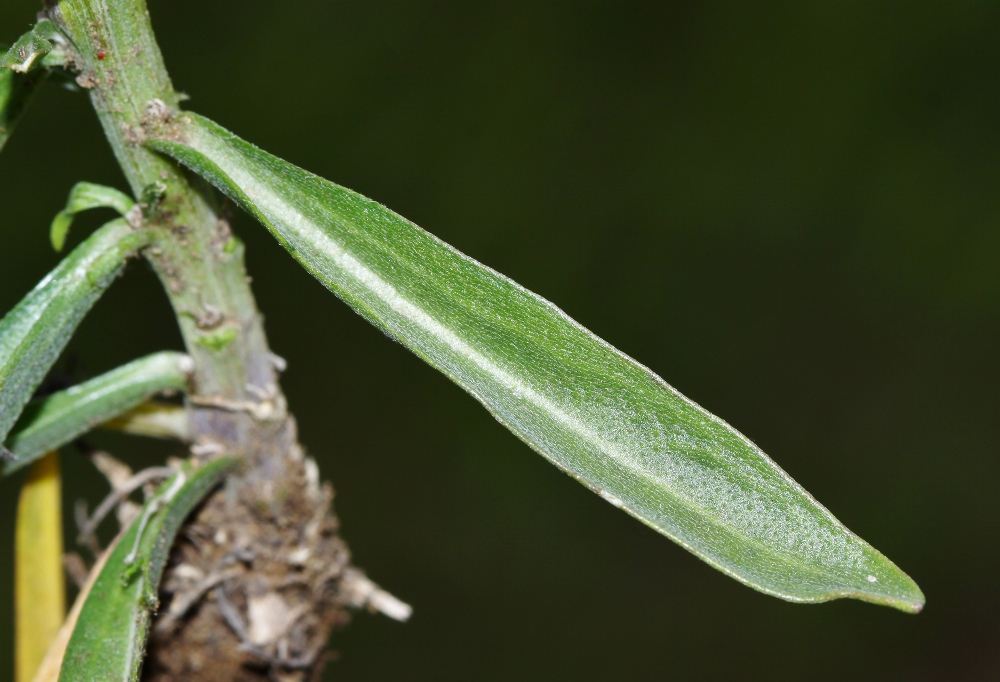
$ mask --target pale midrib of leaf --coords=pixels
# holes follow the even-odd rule
[[[134,361],[91,380],[29,404],[8,440],[8,447],[16,459],[3,467],[3,475],[11,474],[51,450],[62,446],[99,424],[119,416],[160,392],[168,390],[186,390],[193,361],[185,354],[173,352],[161,352]]]
[[[124,219],[117,219],[99,229],[72,252],[0,321],[0,444],[4,441],[15,421],[85,315],[122,270],[128,257],[147,244],[150,237],[148,231],[132,229]]]
[[[270,156],[195,114],[183,114],[170,129],[170,135],[149,144],[188,164],[258,217],[310,272],[381,329],[404,344],[481,401],[496,418],[545,457],[612,502],[732,576],[762,591],[794,601],[818,601],[852,595],[914,611],[924,600],[915,584],[889,561],[849,531],[744,436],[670,387],[658,376],[586,330],[551,303],[471,259],[378,204]]]

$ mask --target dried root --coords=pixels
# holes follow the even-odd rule
[[[330,655],[326,651],[330,631],[349,622],[348,609],[366,609],[399,620],[409,619],[411,607],[381,589],[350,563],[350,553],[338,533],[338,522],[332,511],[333,490],[329,484],[321,484],[316,463],[304,455],[296,439],[294,423],[289,417],[263,423],[255,451],[246,453],[247,469],[207,498],[183,526],[177,538],[160,588],[161,611],[155,616],[143,676],[144,682],[218,680],[300,682],[315,678]],[[130,496],[141,490],[148,501],[157,483],[174,474],[180,462],[136,472],[106,453],[93,452],[90,459],[108,480],[112,490],[91,514],[82,500],[77,506],[78,542],[96,557],[102,551],[95,531],[113,511],[121,527],[128,525],[142,509]],[[66,570],[78,585],[86,582],[88,567],[78,553],[65,555]],[[228,450],[222,444],[202,439],[192,444],[192,453],[210,457]]]
[[[282,466],[273,465],[279,459],[269,456],[211,496],[180,531],[161,588],[162,611],[156,617],[143,679],[148,682],[211,680],[303,682],[313,678],[323,664],[330,631],[349,622],[348,609],[367,607],[404,620],[409,614],[409,607],[374,585],[350,564],[349,549],[339,536],[337,520],[331,509],[333,490],[328,484],[321,485],[315,463],[304,456],[295,439],[293,423],[288,419],[269,440],[271,446],[280,448]]]

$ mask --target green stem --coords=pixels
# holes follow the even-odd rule
[[[158,236],[145,254],[162,282],[175,312],[189,353],[196,360],[194,400],[201,398],[235,412],[233,406],[257,402],[269,394],[280,405],[272,360],[244,267],[242,244],[230,234],[228,223],[220,214],[211,190],[185,173],[175,162],[145,149],[141,144],[145,124],[158,113],[177,106],[180,98],[171,83],[152,30],[145,0],[48,0],[48,13],[72,43],[79,71],[78,83],[87,88],[106,135],[137,200],[148,200],[147,218]],[[239,441],[239,433],[218,423],[224,410],[202,410],[203,425],[193,424],[195,433],[210,431]]]

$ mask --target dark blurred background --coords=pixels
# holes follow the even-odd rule
[[[308,276],[246,215],[237,223],[273,347],[290,362],[283,382],[304,441],[338,491],[336,506],[356,560],[373,578],[416,608],[408,625],[363,613],[331,642],[341,657],[326,670],[328,680],[551,680],[558,679],[981,680],[999,677],[1000,591],[997,586],[1000,372],[1000,6],[994,2],[451,2],[150,0],[151,12],[175,85],[192,96],[188,106],[291,162],[369,195],[561,306],[578,320],[747,434],[851,528],[915,577],[929,601],[918,617],[858,602],[794,605],[751,591],[605,503],[530,451],[463,392],[363,321]],[[78,179],[124,186],[85,96],[48,86],[0,157],[0,309],[7,310],[58,261],[47,243],[47,224]],[[136,263],[89,316],[67,353],[82,376],[96,375],[136,356],[180,344],[164,298],[148,268]],[[18,480],[0,486],[0,678],[10,670],[12,525]],[[165,457],[169,445],[103,435],[93,440],[139,466]],[[67,505],[84,494],[95,504],[106,484],[67,449]],[[14,40],[32,21],[38,0],[4,0],[0,7],[0,40]],[[87,215],[74,226],[73,243],[109,216]]]

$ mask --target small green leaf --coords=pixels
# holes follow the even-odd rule
[[[64,247],[66,238],[71,225],[76,214],[83,211],[103,207],[112,208],[124,217],[135,204],[131,197],[116,189],[98,184],[83,182],[79,182],[71,189],[65,208],[56,215],[52,222],[50,230],[50,239],[54,249],[58,252]]]
[[[116,219],[100,228],[75,249],[0,321],[0,443],[4,442],[11,428],[84,316],[122,270],[126,260],[149,242],[151,234],[145,230],[135,230],[123,219]]]
[[[41,32],[34,30],[30,31],[21,36],[9,49],[0,62],[0,67],[19,73],[26,73],[42,66],[42,58],[52,51],[54,47],[53,43],[43,35],[45,29]]]
[[[216,352],[220,351],[237,338],[237,330],[233,328],[228,328],[200,336],[197,340],[198,343],[208,349]]]
[[[144,206],[144,210],[157,205],[165,195],[167,188],[165,184],[161,181],[156,181],[144,187],[141,193],[140,201]]]
[[[28,404],[7,443],[16,460],[3,466],[3,475],[8,475],[48,452],[68,443],[97,425],[123,414],[142,403],[155,394],[168,390],[186,391],[188,387],[187,373],[191,368],[191,359],[184,354],[173,352],[161,352],[137,360],[84,383]]]
[[[37,87],[45,80],[48,72],[42,71],[29,74],[20,74],[6,68],[0,68],[0,151],[4,147]]]
[[[0,46],[0,130],[0,151],[3,148],[35,90],[45,81],[51,72],[57,73],[67,84],[73,81],[72,73],[64,67],[72,63],[68,42],[51,20],[43,19],[30,31],[19,38],[16,44],[8,49],[6,45]]]
[[[5,68],[18,73],[28,73],[43,68],[65,67],[69,60],[68,42],[59,30],[55,23],[47,19],[42,19],[32,30],[24,34],[8,49],[0,60],[0,68]]]
[[[184,470],[165,482],[144,507],[142,512],[118,541],[100,572],[83,606],[70,639],[59,678],[60,682],[135,682],[139,680],[152,613],[156,611],[156,596],[166,560],[177,531],[192,509],[239,464],[238,458],[222,457],[195,468],[187,464]]]
[[[182,112],[152,134],[148,145],[172,156],[213,183],[261,221],[301,264],[360,314],[468,391],[508,428],[546,458],[609,501],[675,541],[720,570],[754,588],[791,601],[816,602],[850,596],[916,613],[925,600],[917,585],[885,557],[846,528],[743,435],[666,384],[660,377],[592,334],[551,303],[470,258],[377,203],[269,155],[201,116]]]

